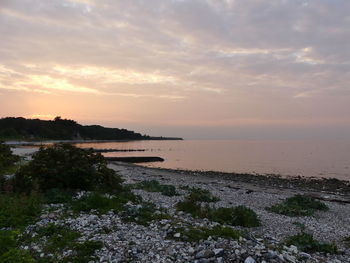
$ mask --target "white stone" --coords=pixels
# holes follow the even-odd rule
[[[246,258],[244,262],[245,263],[256,263],[256,262],[253,258],[249,256],[249,257]]]

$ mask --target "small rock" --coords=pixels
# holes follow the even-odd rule
[[[253,258],[249,256],[249,257],[246,258],[244,262],[245,263],[255,263],[257,262],[253,259],[255,258]]]
[[[205,258],[209,258],[215,256],[214,252],[210,250],[202,250],[198,252],[195,256],[196,259]]]
[[[218,257],[222,257],[224,254],[224,249],[220,248],[218,249],[214,249],[213,251],[215,256]]]
[[[300,252],[299,255],[301,259],[308,259],[312,257],[307,253],[303,252]]]
[[[175,238],[179,238],[181,235],[181,233],[176,233],[173,235]]]

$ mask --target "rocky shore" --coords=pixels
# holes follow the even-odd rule
[[[126,222],[117,214],[112,211],[101,214],[92,212],[86,213],[82,212],[77,215],[66,211],[63,205],[51,205],[47,206],[39,221],[34,225],[27,227],[26,234],[37,236],[36,229],[51,224],[68,227],[80,233],[80,241],[88,240],[102,242],[102,247],[95,251],[96,259],[89,262],[194,262],[198,263],[213,262],[241,262],[245,263],[284,262],[308,262],[343,263],[350,262],[350,251],[348,245],[344,240],[350,236],[350,215],[349,192],[343,191],[339,192],[324,188],[324,192],[313,188],[311,192],[304,187],[284,187],[280,184],[270,183],[259,184],[260,178],[256,181],[232,179],[206,173],[166,170],[147,168],[129,164],[115,163],[110,163],[109,167],[113,169],[125,179],[125,183],[132,185],[149,180],[156,180],[162,184],[175,186],[178,195],[166,196],[159,192],[151,192],[140,189],[131,190],[146,201],[155,204],[158,213],[166,209],[169,217],[158,220],[154,220],[147,226],[131,222]],[[183,200],[190,186],[208,190],[220,200],[212,206],[217,207],[231,207],[241,205],[248,207],[255,211],[261,222],[261,226],[249,228],[235,227],[242,235],[237,239],[211,235],[196,241],[184,241],[185,229],[213,229],[220,224],[204,218],[194,218],[190,215],[176,209],[176,203]],[[329,201],[324,201],[330,210],[317,212],[314,216],[291,217],[270,212],[265,209],[295,194],[312,194]],[[338,248],[338,254],[333,254],[317,252],[313,253],[305,253],[293,245],[286,246],[285,239],[299,233],[301,228],[321,242],[334,243]],[[42,251],[40,241],[22,248],[34,250],[46,257]],[[77,199],[90,193],[78,193]],[[72,253],[68,249],[65,253]],[[137,206],[131,208],[138,210]]]

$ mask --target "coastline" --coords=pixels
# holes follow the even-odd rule
[[[350,199],[350,181],[342,180],[336,178],[318,177],[294,176],[286,176],[275,174],[261,174],[241,173],[214,171],[192,170],[178,169],[174,169],[155,167],[144,166],[140,164],[134,164],[118,162],[109,162],[111,163],[116,163],[122,166],[135,166],[151,170],[163,172],[172,173],[175,175],[201,177],[213,179],[221,179],[230,182],[234,182],[244,184],[248,186],[285,190],[287,189],[294,190],[292,189],[308,192],[316,192],[332,194],[342,196]]]
[[[124,186],[142,199],[142,204],[125,203],[127,210],[120,211],[113,209],[99,213],[100,202],[96,202],[98,208],[73,212],[70,203],[47,204],[35,224],[26,227],[25,233],[36,236],[39,230],[52,225],[66,228],[79,234],[79,240],[85,242],[98,242],[101,247],[92,251],[95,259],[88,262],[147,262],[162,263],[166,262],[219,263],[235,262],[240,263],[350,263],[350,249],[348,241],[350,237],[350,199],[347,190],[348,183],[334,179],[327,181],[321,179],[317,187],[311,187],[316,181],[312,178],[282,178],[276,175],[266,175],[234,174],[209,171],[192,171],[151,168],[133,164],[117,162],[108,162],[108,167],[113,169],[124,181]],[[259,224],[251,226],[221,222],[211,218],[192,215],[179,209],[177,205],[188,197],[193,188],[207,191],[217,199],[213,202],[201,204],[215,210],[226,208],[231,209],[243,206],[254,213],[258,219]],[[306,195],[321,199],[327,209],[305,216],[289,216],[275,213],[268,208],[296,195]],[[321,245],[336,247],[336,252],[327,253],[323,250],[307,251],[295,244],[288,244],[288,239],[306,233]],[[187,235],[192,235],[190,231],[213,231],[215,227],[228,228],[240,234],[236,238],[224,236],[226,232],[216,233],[210,232],[205,236],[195,237],[189,240]],[[146,209],[148,205],[156,208],[150,215],[164,215],[164,217],[155,218],[147,224],[140,224],[137,211]],[[160,186],[174,189],[175,194],[167,195],[161,191],[135,187],[152,180]],[[46,256],[42,250],[43,243],[32,243],[28,246],[22,244],[21,249],[30,249],[42,257]],[[73,197],[74,202],[82,198],[99,193],[77,191]],[[294,185],[293,182],[298,180],[311,181],[306,187],[299,183]],[[108,193],[99,198],[105,202],[114,197]],[[135,220],[125,221],[125,215]],[[346,186],[339,190],[342,183]],[[47,240],[46,235],[40,242]],[[327,182],[334,182],[331,187]],[[48,253],[48,257],[55,256]]]
[[[323,241],[334,242],[350,256],[350,251],[344,245],[343,239],[350,233],[350,227],[349,223],[350,213],[350,192],[343,192],[340,196],[338,192],[331,192],[332,188],[328,189],[318,189],[325,185],[323,180],[315,189],[310,189],[302,187],[284,187],[280,185],[270,184],[261,185],[254,181],[246,180],[240,181],[241,177],[231,180],[219,173],[215,177],[213,172],[205,173],[207,172],[180,171],[167,169],[151,168],[145,167],[138,165],[114,162],[108,165],[125,179],[127,183],[135,183],[147,180],[157,180],[161,183],[173,185],[178,189],[184,186],[197,187],[209,190],[211,192],[222,200],[215,204],[219,207],[227,207],[240,205],[244,205],[251,208],[258,214],[262,221],[262,226],[249,230],[255,236],[271,236],[282,242],[286,237],[297,233],[300,230],[296,223],[297,222],[305,226],[306,230],[313,234],[317,239]],[[307,195],[320,198],[330,207],[329,211],[323,212],[317,212],[314,217],[305,216],[299,217],[292,217],[268,212],[266,208],[296,194]],[[155,203],[161,207],[169,209],[174,209],[175,203],[184,197],[175,197],[169,198],[163,196],[159,193],[146,192],[142,190],[136,190],[145,200]],[[261,180],[268,178],[262,176]]]
[[[167,141],[180,140],[184,140],[183,138],[167,137],[149,137],[151,138],[134,139],[102,140],[93,140],[95,139],[88,140],[84,139],[70,140],[21,140],[4,140],[5,144],[7,144],[11,146],[37,146],[54,144],[61,143],[77,144],[92,143],[97,143],[116,142],[120,142],[141,141],[163,141],[161,140]]]

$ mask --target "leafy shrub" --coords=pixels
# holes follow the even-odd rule
[[[89,240],[82,243],[77,243],[71,248],[74,250],[73,255],[71,255],[63,259],[62,262],[66,262],[83,263],[89,262],[96,258],[94,256],[95,251],[100,249],[103,247],[103,243],[100,241],[91,241]]]
[[[201,203],[190,201],[185,199],[184,201],[180,201],[176,204],[176,208],[178,211],[182,211],[190,214],[194,217],[198,217],[201,218],[205,217],[206,212],[209,208],[204,210],[200,204]]]
[[[45,200],[48,204],[52,204],[67,203],[71,202],[73,194],[71,191],[66,191],[55,188],[54,188],[45,192]]]
[[[42,199],[40,195],[36,195],[34,194],[27,196],[15,194],[2,194],[0,197],[0,229],[8,227],[13,228],[21,228],[35,221],[36,218],[40,215],[42,207]]]
[[[304,232],[302,232],[298,234],[290,237],[285,241],[288,246],[292,245],[297,246],[299,250],[310,253],[315,252],[321,252],[335,254],[337,253],[337,248],[335,244],[323,243],[321,243],[314,239],[312,235]]]
[[[0,174],[7,168],[11,167],[12,166],[21,159],[20,158],[20,157],[16,155],[13,155],[10,146],[7,145],[0,141]]]
[[[102,214],[107,212],[111,210],[121,210],[123,206],[127,201],[122,199],[117,198],[119,197],[114,197],[110,198],[98,193],[91,193],[93,194],[83,196],[83,197],[77,200],[74,200],[71,205],[72,209],[77,212],[83,211],[84,212],[88,212],[92,210],[96,210],[97,212]]]
[[[350,236],[349,236],[345,238],[344,239],[345,244],[349,249],[350,247]]]
[[[219,198],[211,194],[209,190],[205,189],[197,188],[194,188],[194,187],[190,189],[190,193],[189,194],[186,198],[187,199],[194,202],[216,202],[220,200]]]
[[[139,203],[142,201],[140,197],[133,194],[129,192],[122,192],[117,195],[110,197],[108,197],[99,193],[93,193],[89,195],[86,195],[77,200],[72,201],[71,206],[72,210],[78,212],[88,212],[94,210],[101,214],[105,213],[113,209],[115,212],[122,211],[125,204],[130,201],[135,203]]]
[[[38,262],[88,262],[94,259],[94,254],[95,250],[100,249],[103,244],[99,241],[86,241],[82,243],[78,241],[78,240],[81,235],[79,232],[71,230],[67,227],[51,223],[43,227],[36,229],[36,235],[28,234],[26,236],[22,237],[25,244],[39,244],[42,248],[42,252],[46,256],[42,257],[40,256],[37,251],[31,251],[31,252]],[[64,251],[68,250],[72,250],[72,253],[63,257],[63,258],[58,261],[54,258],[58,255],[63,255]]]
[[[177,211],[182,211],[190,214],[194,217],[207,218],[212,221],[218,222],[223,224],[227,224],[237,226],[251,227],[255,227],[260,225],[260,221],[258,217],[254,211],[244,206],[240,206],[228,208],[210,208],[208,205],[203,207],[197,202],[190,201],[185,199],[185,201],[181,201],[176,204]]]
[[[1,255],[0,256],[0,262],[5,263],[35,263],[35,261],[30,255],[27,251],[21,250],[19,249],[13,248]]]
[[[38,230],[37,234],[39,234],[34,238],[38,239],[44,237],[45,237],[45,246],[43,250],[46,253],[54,253],[58,251],[62,251],[67,248],[71,248],[73,244],[74,244],[76,239],[80,237],[79,233],[75,231],[73,231],[66,227],[57,225],[56,225],[52,223]]]
[[[100,189],[108,191],[118,191],[122,189],[122,180],[113,170],[108,168],[105,158],[100,153],[94,153],[92,149],[81,149],[68,144],[59,144],[41,149],[33,155],[33,159],[28,164],[21,167],[15,175],[14,182],[15,191],[28,192],[35,190],[44,192],[51,189],[76,190],[74,189],[87,190],[96,190]]]
[[[238,207],[226,208],[222,208],[212,209],[209,213],[209,219],[220,223],[224,223],[236,226],[251,227],[256,227],[260,225],[260,221],[254,211],[244,206],[236,206]]]
[[[142,189],[149,192],[160,192],[164,195],[169,196],[174,196],[179,195],[177,194],[175,186],[171,185],[161,184],[156,180],[145,180],[147,181],[143,181],[134,185],[133,186],[134,189]]]
[[[26,252],[22,250],[17,249],[17,237],[19,233],[19,231],[6,230],[0,230],[0,262],[15,263],[34,263],[34,259]]]
[[[17,231],[5,230],[0,230],[0,255],[4,254],[6,252],[11,249],[16,247],[16,238],[18,234],[18,232]]]
[[[279,204],[278,204],[266,209],[268,210],[276,213],[285,215],[290,216],[312,216],[315,212],[315,211],[319,210],[323,211],[328,210],[328,207],[323,203],[314,199],[314,198],[306,196],[300,195],[296,195],[294,196],[286,199],[286,200]]]
[[[171,217],[167,214],[165,209],[160,209],[158,210],[155,205],[151,203],[144,202],[136,206],[125,206],[124,209],[121,214],[122,218],[125,222],[134,222],[138,224],[148,226],[151,221],[156,220],[168,219]]]
[[[173,229],[167,236],[167,238],[191,242],[197,242],[201,240],[206,240],[209,236],[212,237],[220,237],[224,238],[237,240],[240,236],[240,232],[230,227],[216,226],[213,228],[197,227],[193,227],[191,226],[187,228],[182,227]],[[179,233],[181,235],[179,237],[175,236],[176,233]]]

